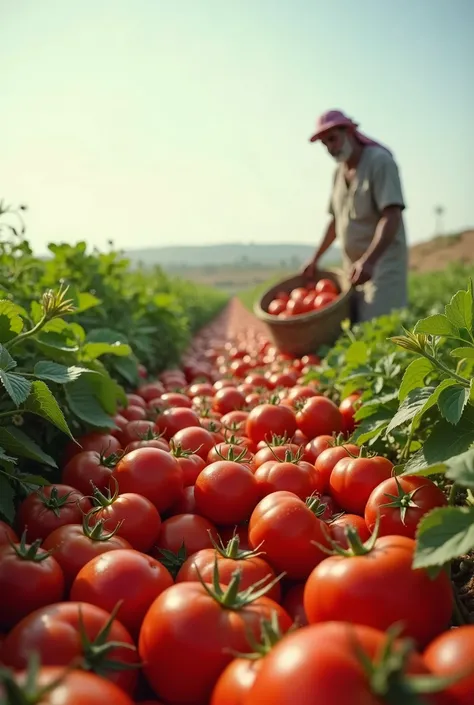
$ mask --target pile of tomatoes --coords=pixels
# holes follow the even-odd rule
[[[291,317],[323,309],[336,301],[340,294],[338,287],[332,279],[322,278],[317,282],[294,288],[291,292],[282,291],[278,292],[268,306],[268,313],[281,318]]]
[[[450,579],[444,570],[435,576],[412,568],[417,523],[429,509],[447,504],[443,492],[428,477],[394,477],[392,463],[349,442],[360,397],[357,393],[337,404],[319,391],[317,383],[306,382],[306,373],[320,362],[316,357],[292,358],[277,352],[267,341],[249,331],[243,340],[216,344],[217,332],[211,328],[196,342],[180,369],[165,371],[158,380],[143,382],[115,418],[116,431],[88,434],[66,448],[60,484],[48,486],[21,501],[14,528],[3,524],[0,531],[0,631],[0,686],[7,703],[222,705],[377,705],[392,703],[436,703],[440,705],[466,705],[474,703],[473,649],[474,625],[450,629],[453,603]]]

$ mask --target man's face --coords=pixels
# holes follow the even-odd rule
[[[338,128],[336,127],[329,130],[321,137],[321,141],[327,149],[330,155],[335,158],[342,150],[344,146],[345,141],[346,131],[342,128]]]

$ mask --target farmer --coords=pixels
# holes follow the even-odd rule
[[[331,218],[321,243],[313,258],[303,272],[309,278],[314,278],[320,258],[338,237],[342,243],[345,270],[354,288],[354,322],[366,321],[407,305],[407,248],[402,212],[405,207],[398,168],[390,150],[359,132],[357,123],[340,111],[332,110],[322,115],[318,120],[315,132],[309,141],[321,141],[338,165],[335,171],[329,210]]]

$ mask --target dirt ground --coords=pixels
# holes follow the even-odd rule
[[[457,235],[444,236],[440,236],[427,242],[412,246],[409,253],[409,266],[412,271],[422,272],[441,271],[450,263],[458,261],[465,263],[474,263],[474,230],[470,229]]]

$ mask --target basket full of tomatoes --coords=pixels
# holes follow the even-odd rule
[[[333,344],[341,332],[341,324],[343,320],[350,318],[352,289],[349,282],[338,271],[326,270],[317,272],[316,280],[310,282],[301,275],[296,275],[277,284],[267,291],[254,306],[255,315],[261,320],[266,323],[274,343],[282,352],[299,355],[315,352],[320,346]]]

